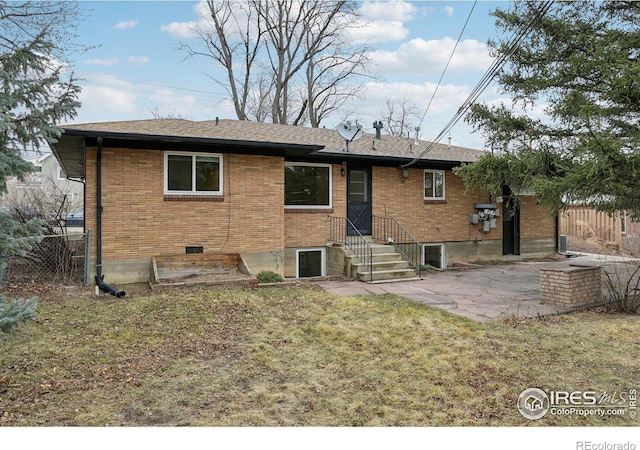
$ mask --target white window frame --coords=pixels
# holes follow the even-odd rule
[[[318,247],[316,248],[304,248],[296,249],[296,278],[300,278],[299,256],[301,252],[317,251],[321,251],[321,276],[326,276],[326,255],[324,247]]]
[[[223,167],[224,169],[223,159],[223,155],[218,153],[183,152],[177,151],[166,151],[164,154],[164,195],[190,195],[213,196],[218,196],[223,195],[224,178]],[[182,190],[169,190],[168,185],[168,156],[192,156],[192,188],[190,191]],[[196,177],[195,176],[196,156],[209,157],[215,157],[219,158],[219,190],[215,191],[199,191],[195,190]]]
[[[426,251],[427,247],[431,247],[440,246],[440,257],[441,265],[440,269],[444,269],[447,267],[446,254],[446,248],[444,243],[424,243],[422,246],[422,260],[423,264],[426,264]]]
[[[67,179],[66,175],[61,177],[60,175],[65,173],[64,172],[62,168],[59,164],[56,164],[56,166],[57,172],[56,170],[58,180],[65,180]]]
[[[425,169],[423,175],[423,194],[425,200],[446,200],[446,172],[443,170]],[[426,182],[425,178],[427,173],[435,174],[436,173],[441,174],[443,182],[442,187],[442,197],[430,197],[426,195]]]
[[[333,195],[332,190],[333,180],[332,182],[333,172],[333,167],[331,164],[315,163],[304,163],[289,161],[285,162],[285,166],[298,166],[319,167],[323,167],[328,168],[329,174],[329,178],[328,182],[329,186],[329,191],[328,195],[329,203],[328,205],[285,205],[285,209],[330,209],[333,207],[332,204]],[[285,188],[286,191],[286,185]]]

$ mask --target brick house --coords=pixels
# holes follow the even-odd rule
[[[348,217],[354,229],[345,233],[371,236],[378,223],[392,220],[421,244],[421,262],[444,268],[458,262],[499,259],[505,255],[544,256],[556,250],[556,220],[531,197],[524,197],[515,216],[505,210],[502,198],[492,199],[483,192],[465,193],[463,183],[450,169],[476,159],[482,151],[439,144],[422,156],[429,143],[408,138],[367,134],[349,144],[334,130],[230,120],[192,121],[175,118],[63,126],[64,134],[52,148],[67,175],[85,179],[85,228],[93,230],[92,268],[98,259],[108,282],[119,283],[146,281],[150,278],[150,260],[154,255],[183,254],[190,251],[239,253],[254,274],[268,269],[289,277],[344,273],[344,264],[332,252],[332,240],[346,241],[334,234],[336,224],[343,233]]]

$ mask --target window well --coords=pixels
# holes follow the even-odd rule
[[[446,268],[445,253],[443,244],[425,244],[423,247],[423,264],[433,266],[433,267],[442,269]]]

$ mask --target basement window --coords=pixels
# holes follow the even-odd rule
[[[222,155],[206,153],[165,152],[165,194],[214,195],[222,195],[222,166]]]
[[[432,266],[436,268],[442,269],[446,269],[445,248],[444,244],[423,244],[423,264]]]
[[[326,272],[325,265],[325,256],[323,248],[315,248],[313,249],[302,249],[296,251],[296,277],[299,278],[307,277],[324,276]]]
[[[203,254],[203,247],[201,246],[190,246],[186,247],[186,254]]]

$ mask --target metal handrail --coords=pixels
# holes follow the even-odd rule
[[[362,235],[348,218],[330,216],[330,241],[344,244],[363,265],[368,270],[370,278],[370,282],[373,282],[373,249],[371,245]]]
[[[408,261],[412,264],[417,272],[419,277],[421,277],[422,268],[422,246],[418,240],[414,237],[396,220],[390,217],[382,217],[373,215],[372,220],[372,235],[373,239],[385,242],[393,245],[404,257]]]

